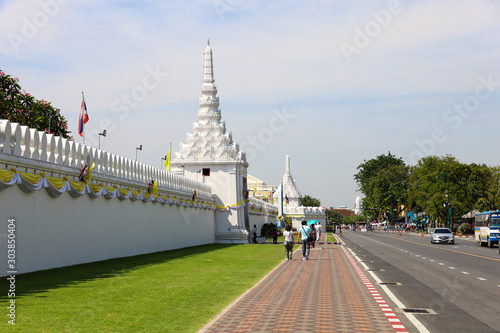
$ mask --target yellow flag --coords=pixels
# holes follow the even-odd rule
[[[170,168],[171,151],[171,145],[170,143],[170,148],[166,159],[164,165],[166,167],[166,171],[168,172]]]
[[[154,194],[158,193],[159,192],[157,186],[157,182],[155,179],[153,183],[153,188],[151,193]]]
[[[89,169],[87,175],[87,177],[86,181],[89,182],[90,182],[90,181],[92,177],[92,176],[91,172],[95,164],[96,163],[92,163],[92,164]]]

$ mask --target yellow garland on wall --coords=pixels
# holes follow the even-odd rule
[[[67,177],[61,178],[45,176],[45,173],[35,174],[20,172],[13,168],[9,170],[0,169],[0,190],[7,189],[14,185],[18,185],[26,192],[33,192],[45,187],[51,196],[58,197],[68,191],[72,196],[77,197],[81,196],[86,193],[95,198],[99,197],[103,195],[107,198],[111,199],[118,196],[121,199],[126,199],[147,201],[174,204],[199,208],[217,209],[215,204],[199,200],[197,201],[182,199],[175,196],[145,193],[141,190],[135,190],[119,188],[115,185],[111,187],[100,184],[91,184],[84,181],[78,181],[68,180]]]
[[[118,196],[122,200],[126,199],[147,201],[165,203],[201,208],[207,208],[220,211],[237,210],[243,208],[246,204],[245,199],[239,202],[225,206],[198,200],[190,200],[168,195],[164,196],[158,193],[154,194],[148,193],[141,190],[132,190],[129,188],[120,188],[116,185],[110,186],[106,186],[102,184],[91,184],[86,181],[80,181],[68,180],[68,177],[61,178],[45,176],[44,172],[37,174],[26,173],[17,171],[15,167],[9,170],[0,169],[0,190],[6,189],[16,184],[20,186],[25,192],[33,192],[45,187],[51,196],[55,197],[62,196],[67,190],[73,197],[79,197],[86,193],[95,198],[99,197],[103,195],[107,198],[111,199]]]

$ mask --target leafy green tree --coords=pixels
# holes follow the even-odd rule
[[[68,131],[67,122],[63,115],[60,114],[60,110],[52,106],[51,103],[44,100],[37,100],[30,94],[21,88],[19,84],[19,79],[6,74],[0,70],[0,119],[7,119],[13,122],[48,133],[69,138],[70,131]]]
[[[351,215],[353,216],[348,216],[344,217],[342,222],[345,224],[355,224],[359,222],[365,222],[367,221],[367,217],[363,215]]]
[[[498,209],[500,206],[500,199],[499,195],[500,189],[500,166],[488,167],[482,164],[481,168],[487,168],[487,171],[483,172],[488,175],[482,180],[485,180],[474,206],[474,209],[477,209],[481,211],[494,210]]]
[[[393,212],[399,212],[401,206],[406,206],[407,200],[407,184],[410,170],[401,157],[398,158],[389,152],[387,155],[380,155],[373,159],[364,162],[357,167],[358,172],[353,176],[364,195],[363,204],[363,213],[371,219],[376,219],[388,212],[391,219]]]
[[[333,209],[328,209],[327,211],[326,209],[327,220],[331,223],[341,223],[342,221],[342,216],[340,213],[340,212],[332,210]]]
[[[312,197],[308,195],[304,195],[301,201],[302,206],[311,207],[319,207],[321,204],[320,200]]]
[[[448,155],[443,157],[431,156],[425,157],[418,161],[417,165],[412,168],[409,182],[408,201],[411,208],[417,211],[424,211],[434,220],[439,220],[443,225],[448,218],[447,204],[449,199],[450,215],[450,223],[458,220],[462,216],[475,208],[482,209],[489,207],[495,207],[499,186],[496,181],[499,174],[494,172],[499,168],[490,168],[485,165],[470,164],[470,165],[460,163],[455,157]]]

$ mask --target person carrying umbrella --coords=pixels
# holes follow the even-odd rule
[[[310,232],[311,232],[310,246],[313,248],[315,247],[315,242],[317,238],[316,237],[316,233],[315,224],[319,222],[316,220],[309,220],[307,223],[311,230]]]

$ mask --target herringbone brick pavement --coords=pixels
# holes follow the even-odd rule
[[[391,332],[400,331],[387,317],[396,317],[393,313],[389,315],[374,298],[373,293],[368,286],[365,278],[347,252],[342,249],[342,245],[334,245],[324,243],[311,250],[310,260],[302,260],[300,248],[294,254],[294,260],[283,262],[253,288],[228,307],[199,332],[380,332]],[[277,245],[261,245],[265,246],[279,246]],[[403,327],[401,331],[406,331]]]

